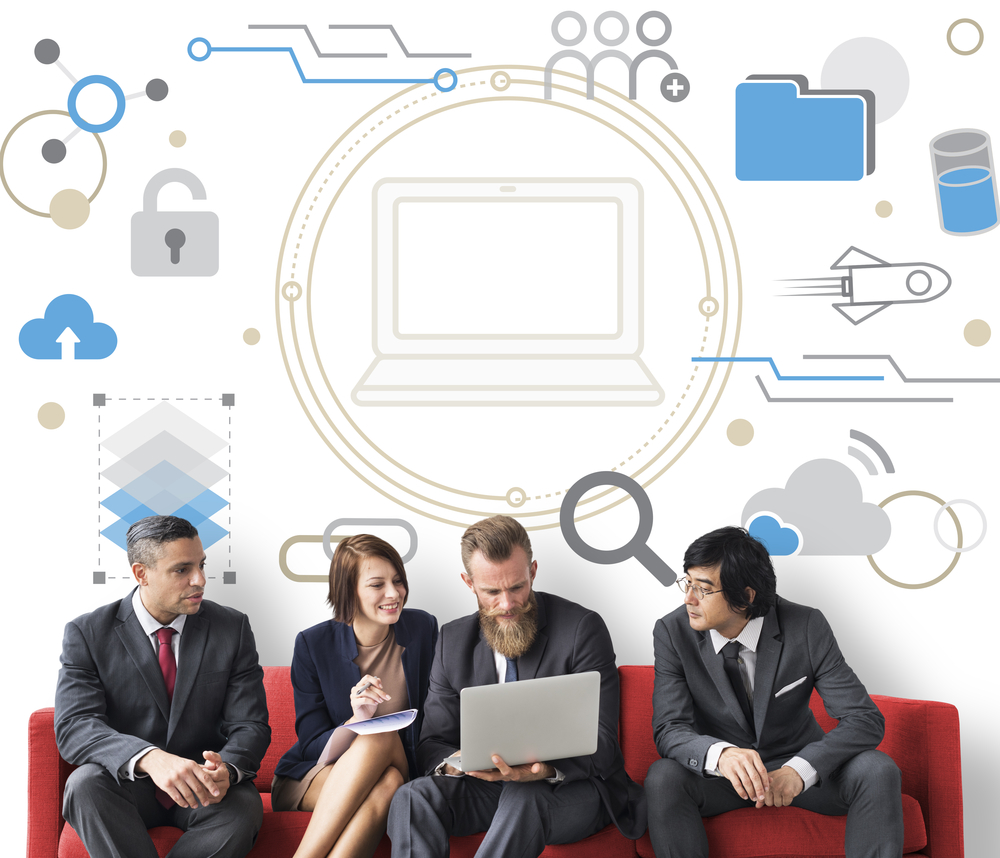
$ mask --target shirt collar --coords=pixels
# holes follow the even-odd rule
[[[758,617],[749,621],[739,635],[734,640],[738,641],[745,649],[755,652],[762,629],[764,618]],[[710,633],[713,646],[717,655],[724,646],[731,641],[714,629],[710,629]]]
[[[142,602],[138,586],[133,593],[132,602],[134,612],[147,636],[156,634],[158,630],[164,626],[149,613]],[[182,632],[186,619],[186,615],[180,614],[167,627],[174,629],[179,636]]]

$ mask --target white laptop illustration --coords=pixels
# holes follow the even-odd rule
[[[641,184],[629,178],[385,178],[373,188],[373,362],[351,393],[358,405],[535,405],[656,405],[664,400],[664,392],[643,362],[643,194]]]

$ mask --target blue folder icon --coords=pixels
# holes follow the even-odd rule
[[[805,75],[753,75],[736,87],[736,176],[741,181],[856,181],[873,172],[875,165],[875,95],[868,90],[810,90]]]

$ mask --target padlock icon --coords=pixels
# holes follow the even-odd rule
[[[212,276],[218,272],[219,242],[219,218],[214,212],[181,211],[158,211],[159,191],[169,183],[178,182],[189,188],[194,200],[206,200],[207,194],[201,181],[191,172],[178,168],[170,168],[159,172],[150,179],[143,193],[143,210],[134,214],[131,220],[131,271],[138,276]]]

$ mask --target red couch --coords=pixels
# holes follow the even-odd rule
[[[877,696],[872,697],[886,718],[886,736],[879,748],[894,758],[902,772],[905,826],[905,854],[917,858],[964,858],[959,720],[956,708],[948,704]],[[843,855],[845,817],[826,817],[794,808],[742,809],[706,820],[712,858],[807,858]],[[54,736],[52,707],[35,711],[29,720],[28,832],[27,858],[86,858],[87,854],[75,831],[62,820],[61,805],[64,782],[73,768],[59,757]],[[265,680],[273,739],[256,781],[262,793],[265,821],[252,854],[253,858],[285,858],[291,856],[307,824],[308,813],[271,813],[269,791],[274,769],[282,753],[295,741],[293,702],[288,667],[266,667]],[[657,754],[651,736],[653,668],[648,666],[622,666],[620,739],[629,775],[640,784]],[[577,844],[547,847],[545,858],[654,858],[648,834],[638,841],[627,840],[612,826]],[[457,858],[472,858],[483,836],[453,838],[451,854]],[[150,830],[161,857],[181,835],[177,829],[163,827]],[[812,705],[820,724],[828,731],[834,724],[814,694]],[[390,843],[384,837],[375,858],[390,858]]]

